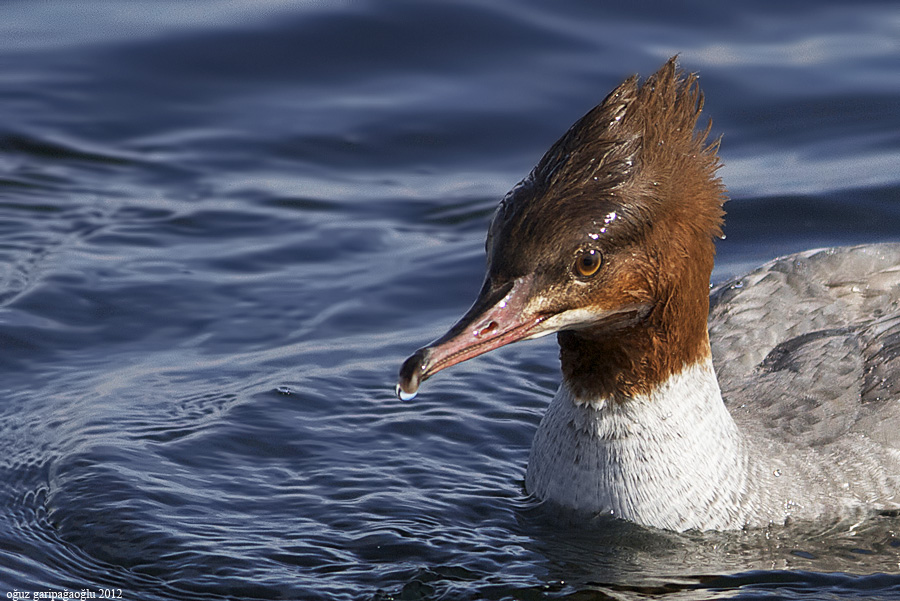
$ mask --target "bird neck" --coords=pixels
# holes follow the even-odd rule
[[[683,368],[648,393],[625,399],[604,397],[588,398],[575,396],[565,379],[535,435],[526,480],[529,492],[575,510],[608,513],[645,525],[674,530],[732,528],[740,525],[742,499],[748,475],[748,454],[742,437],[723,402],[711,361],[708,357]]]

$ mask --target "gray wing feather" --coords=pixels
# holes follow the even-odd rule
[[[827,444],[855,430],[900,449],[900,314],[900,244],[882,244],[810,251],[777,259],[741,278],[720,285],[712,291],[709,324],[714,361],[726,403],[737,420],[766,430],[769,436],[813,445]]]

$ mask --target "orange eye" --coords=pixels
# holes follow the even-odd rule
[[[598,250],[592,249],[586,249],[578,252],[574,267],[576,273],[582,277],[589,277],[594,275],[599,269],[602,263],[602,255]]]

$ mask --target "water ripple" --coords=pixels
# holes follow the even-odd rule
[[[12,3],[0,8],[0,96],[6,116],[0,134],[0,591],[122,588],[124,599],[412,599],[889,598],[898,597],[898,516],[880,514],[858,524],[807,524],[753,532],[676,534],[647,530],[602,515],[585,524],[527,496],[522,480],[533,434],[559,379],[557,349],[552,339],[517,345],[441,373],[412,404],[396,400],[391,389],[402,357],[441,334],[472,301],[482,281],[484,232],[497,202],[571,123],[632,71],[646,74],[677,51],[686,69],[700,71],[715,134],[724,133],[722,175],[730,187],[728,238],[719,245],[719,277],[791,250],[812,246],[897,239],[898,184],[897,9],[888,3],[757,3],[691,12],[658,2],[650,10],[563,1],[552,6],[503,0],[488,6],[478,2],[396,3],[133,3],[125,10],[98,3]]]

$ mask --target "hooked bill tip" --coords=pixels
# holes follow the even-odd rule
[[[419,385],[421,382],[426,359],[427,351],[421,349],[406,360],[401,367],[398,382],[396,386],[396,393],[399,398],[404,401],[412,400],[416,396]]]
[[[417,391],[409,392],[404,391],[398,382],[395,389],[396,394],[399,399],[403,401],[410,401],[414,399],[417,395]]]

